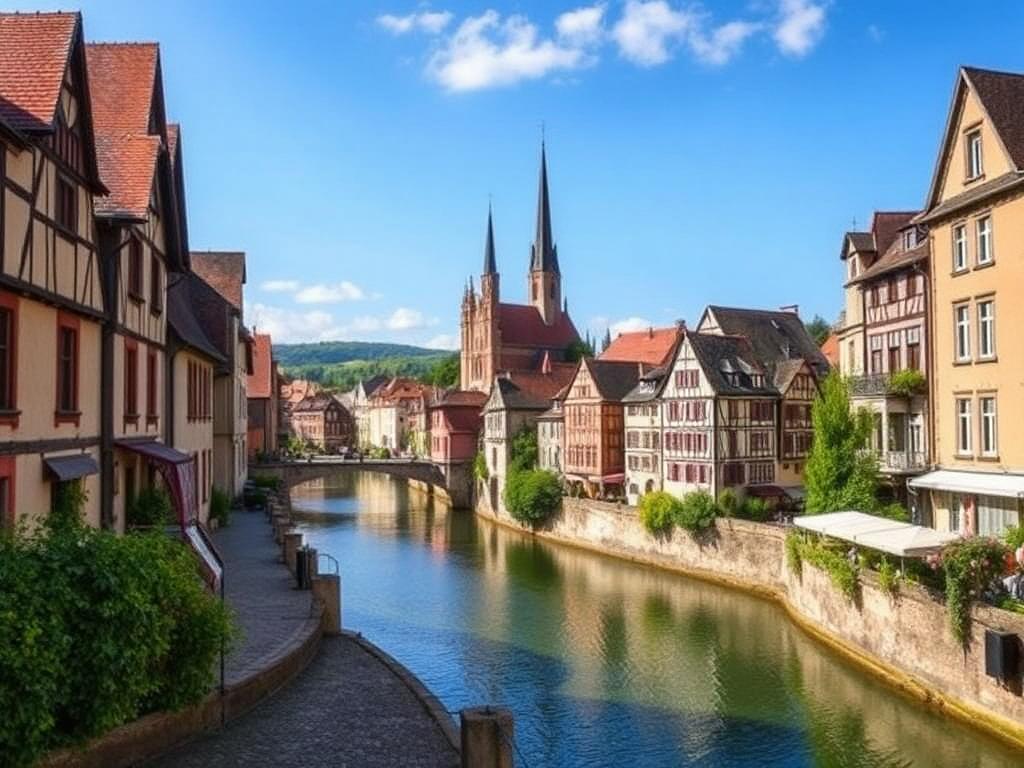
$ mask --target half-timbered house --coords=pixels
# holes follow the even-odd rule
[[[902,502],[909,502],[905,481],[928,467],[928,400],[926,387],[917,392],[894,392],[891,385],[893,374],[910,368],[923,373],[929,369],[927,316],[928,306],[929,242],[924,229],[911,221],[913,212],[879,212],[874,215],[869,232],[846,232],[841,255],[846,279],[844,326],[840,331],[839,346],[842,373],[849,377],[853,405],[871,411],[873,420],[872,449],[877,453],[882,474],[890,483],[894,493]],[[928,513],[916,503],[909,504],[918,520],[926,519]]]
[[[103,285],[93,217],[93,199],[106,193],[97,165],[91,100],[81,17],[76,13],[0,14],[0,521],[11,526],[19,518],[42,517],[75,486],[86,492],[85,517],[91,524],[100,524],[101,490],[99,473],[101,428],[99,367],[104,316]]]
[[[350,411],[331,393],[316,393],[292,405],[291,422],[294,436],[305,444],[313,446],[323,452],[334,454],[351,447],[354,436],[354,424]]]
[[[103,496],[103,516],[108,525],[122,529],[136,492],[155,478],[146,455],[139,452],[139,443],[165,441],[171,426],[168,420],[168,378],[166,300],[169,274],[188,271],[187,253],[169,149],[158,45],[152,43],[134,44],[88,44],[86,49],[100,172],[110,193],[96,200],[94,208],[103,266],[107,321],[103,337],[102,403],[104,445],[102,473],[109,492]]]
[[[644,367],[641,363],[622,361],[606,361],[586,358],[580,363],[564,401],[565,429],[565,478],[588,495],[608,495],[621,491],[625,477],[624,426],[624,410],[623,399],[636,385]]]

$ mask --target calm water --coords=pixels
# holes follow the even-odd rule
[[[741,593],[594,554],[540,542],[430,501],[386,476],[364,473],[298,487],[293,497],[303,532],[314,546],[335,556],[341,563],[344,625],[366,635],[414,671],[451,711],[484,703],[505,705],[514,712],[517,741],[528,766],[919,766],[923,768],[1024,765],[1024,756],[955,723],[926,712],[835,658],[793,626],[777,606]]]

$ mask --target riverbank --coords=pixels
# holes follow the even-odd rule
[[[681,530],[664,537],[654,537],[642,527],[634,507],[567,498],[560,513],[539,529],[530,530],[504,514],[495,514],[482,500],[476,513],[504,526],[542,538],[628,560],[667,569],[750,592],[779,603],[798,626],[868,672],[927,705],[985,731],[1018,748],[1024,748],[1024,701],[1019,690],[1006,689],[984,674],[984,632],[987,627],[1024,635],[1024,617],[976,604],[969,641],[965,649],[951,636],[944,604],[936,596],[916,585],[904,584],[894,599],[880,589],[869,573],[863,576],[856,601],[850,601],[833,587],[827,575],[806,564],[798,575],[790,572],[785,563],[783,528],[733,519],[718,519],[714,534],[699,541]]]

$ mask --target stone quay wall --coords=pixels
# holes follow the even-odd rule
[[[483,498],[477,504],[478,515],[542,538],[744,589],[781,603],[795,623],[830,647],[905,693],[1020,747],[1024,747],[1024,703],[1020,678],[1007,686],[985,674],[984,635],[987,628],[1024,635],[1024,616],[983,605],[975,605],[969,642],[964,647],[953,637],[943,597],[917,585],[903,583],[894,598],[880,588],[873,573],[861,573],[858,596],[851,601],[833,586],[828,575],[805,562],[798,573],[791,573],[785,560],[783,527],[734,519],[717,519],[715,530],[699,539],[678,528],[667,536],[654,536],[641,525],[636,507],[566,497],[561,512],[536,530],[522,525],[504,513],[491,510]]]

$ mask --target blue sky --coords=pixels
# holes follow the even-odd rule
[[[768,307],[798,303],[802,314],[835,317],[842,302],[838,253],[842,232],[880,208],[914,209],[924,199],[958,64],[1024,71],[1019,32],[1024,26],[1024,3],[874,2],[823,0],[543,2],[335,2],[287,4],[177,1],[83,3],[86,34],[92,40],[159,40],[170,116],[182,122],[192,247],[243,249],[248,253],[247,321],[285,341],[343,338],[455,345],[464,280],[481,269],[487,200],[493,199],[499,268],[505,300],[523,300],[536,196],[540,125],[546,124],[555,232],[570,309],[581,331],[695,320],[707,302]]]

